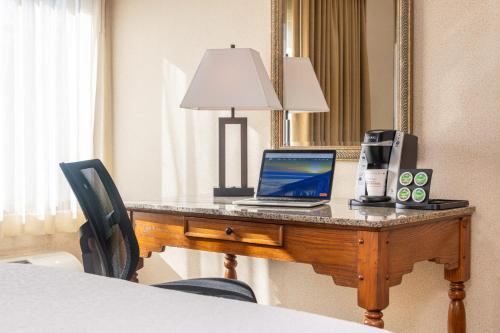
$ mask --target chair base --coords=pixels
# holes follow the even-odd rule
[[[235,280],[219,278],[202,278],[200,279],[192,279],[169,282],[152,286],[156,287],[195,294],[209,296],[218,297],[235,300],[257,303],[255,296],[251,288],[243,282]]]

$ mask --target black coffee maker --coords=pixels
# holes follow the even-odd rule
[[[365,133],[364,140],[361,146],[361,150],[357,173],[355,193],[355,199],[352,199],[348,202],[353,206],[364,206],[395,207],[397,187],[397,183],[400,169],[409,169],[416,168],[417,160],[417,150],[418,138],[414,135],[394,130],[372,130]],[[365,172],[368,169],[387,169],[387,173],[385,191],[385,195],[379,196],[367,196]]]

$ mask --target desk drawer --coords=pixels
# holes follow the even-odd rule
[[[278,246],[283,246],[283,226],[279,225],[262,223],[242,222],[214,219],[186,217],[184,225],[184,233],[187,237],[211,239],[225,240],[245,243]]]

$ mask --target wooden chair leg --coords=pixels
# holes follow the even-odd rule
[[[232,254],[225,254],[224,267],[225,265],[225,273],[224,277],[230,279],[237,279],[237,275],[236,270],[237,263],[236,256]]]

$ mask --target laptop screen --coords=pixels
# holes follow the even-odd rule
[[[282,197],[307,198],[330,199],[336,151],[313,150],[305,151],[275,150],[264,152],[257,196]]]

